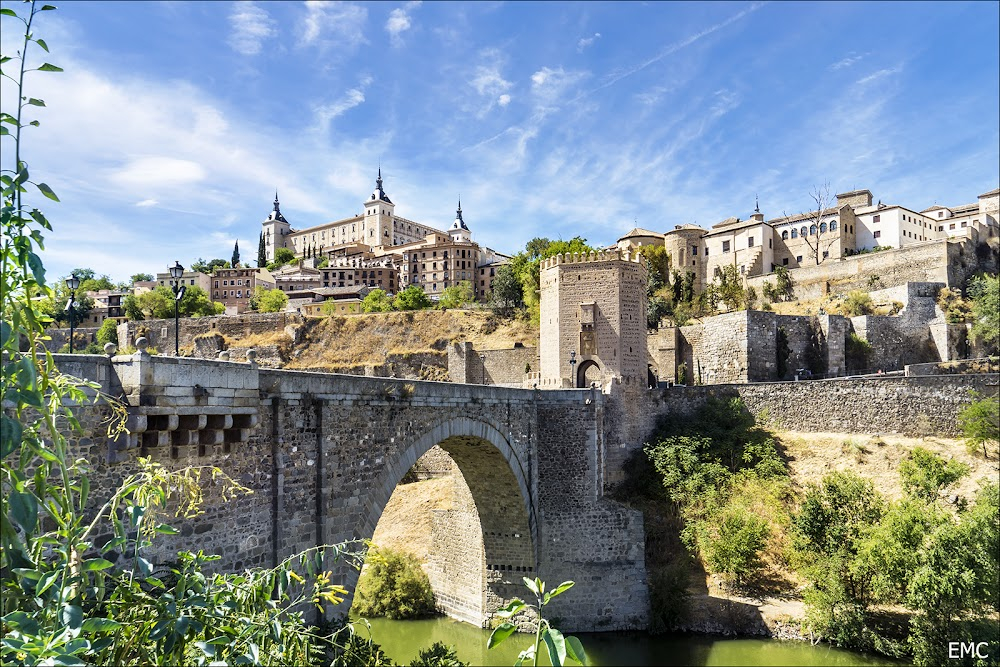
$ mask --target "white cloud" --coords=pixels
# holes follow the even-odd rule
[[[828,69],[836,71],[837,70],[851,66],[858,62],[869,54],[858,54],[852,50],[842,59],[830,65]]]
[[[402,45],[402,33],[411,28],[411,18],[408,12],[413,9],[418,8],[421,4],[420,0],[415,0],[405,4],[402,8],[397,8],[392,10],[385,26],[385,30],[389,33],[393,46],[398,47]]]
[[[595,32],[591,37],[581,38],[578,42],[577,47],[577,51],[582,53],[585,49],[592,45],[595,41],[601,37],[601,35],[599,32]]]
[[[232,31],[228,39],[229,45],[236,51],[244,55],[256,55],[261,51],[263,41],[276,34],[275,22],[264,9],[258,6],[252,1],[234,3],[233,8],[229,16]]]
[[[553,103],[564,97],[568,90],[587,77],[590,73],[583,71],[566,71],[561,67],[557,68],[543,67],[531,76],[533,93],[541,100],[546,103]]]
[[[159,202],[155,199],[150,198],[137,202],[134,206],[142,208],[152,207],[156,206]]]
[[[859,85],[864,85],[885,77],[897,73],[901,71],[902,67],[898,66],[893,68],[884,68],[860,79],[855,82]]]
[[[135,188],[162,187],[180,186],[193,184],[203,180],[206,175],[206,171],[202,165],[194,161],[162,156],[150,156],[131,160],[122,167],[111,172],[110,178],[116,185]]]
[[[301,41],[305,45],[317,45],[324,49],[331,46],[350,51],[366,41],[364,35],[364,27],[367,20],[367,8],[349,3],[325,2],[317,0],[306,0],[306,14],[303,20]]]
[[[480,109],[477,115],[481,117],[496,105],[505,106],[510,102],[511,98],[507,91],[513,87],[513,83],[504,78],[501,71],[504,63],[500,52],[495,49],[487,49],[481,53],[484,63],[477,66],[473,77],[470,83],[481,98],[485,98],[485,106]]]
[[[347,111],[361,104],[365,101],[365,90],[373,81],[372,77],[366,76],[359,83],[357,87],[347,90],[341,98],[330,104],[318,107],[315,112],[318,126],[322,129],[326,129],[330,121],[338,117]]]

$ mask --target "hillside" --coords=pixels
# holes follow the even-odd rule
[[[447,347],[451,342],[470,341],[478,349],[510,348],[517,342],[533,348],[538,345],[538,327],[522,319],[503,320],[484,310],[425,310],[421,311],[377,313],[309,319],[300,328],[225,340],[230,351],[254,347],[264,364],[289,369],[405,377],[417,379],[443,380],[447,378]]]

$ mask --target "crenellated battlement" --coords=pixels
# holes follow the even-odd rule
[[[541,270],[564,264],[593,263],[600,262],[621,261],[633,263],[642,263],[642,256],[638,253],[632,253],[627,250],[612,249],[586,253],[559,254],[541,261]]]

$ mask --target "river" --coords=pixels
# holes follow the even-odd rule
[[[793,665],[812,666],[899,665],[889,659],[852,652],[824,645],[812,646],[806,642],[783,641],[764,639],[730,639],[695,636],[664,636],[654,637],[640,633],[577,634],[583,644],[591,665],[634,665],[639,666],[706,665]],[[373,637],[394,662],[405,665],[417,657],[418,650],[438,641],[455,646],[460,659],[472,665],[512,666],[519,652],[533,641],[532,635],[514,635],[495,649],[486,650],[489,631],[445,617],[396,622],[382,618],[370,620]],[[364,633],[363,625],[358,624],[359,632]],[[550,665],[546,658],[542,664]]]

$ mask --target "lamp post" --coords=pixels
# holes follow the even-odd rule
[[[75,323],[75,293],[79,286],[80,282],[79,278],[74,273],[65,279],[66,286],[70,291],[70,297],[66,307],[66,311],[68,315],[70,326],[69,349],[69,353],[73,354],[73,343]]]
[[[571,350],[570,354],[570,358],[571,376],[570,375],[571,383],[571,387],[574,388],[578,385],[577,380],[575,374],[575,369],[577,361],[576,358],[576,352]]]
[[[179,302],[184,295],[185,291],[185,287],[181,284],[181,277],[184,271],[184,267],[175,260],[175,265],[168,268],[172,279],[171,285],[175,301],[175,356],[179,356]]]
[[[481,361],[482,375],[482,384],[485,385],[487,384],[487,380],[485,364],[486,355],[481,353],[480,357]]]

